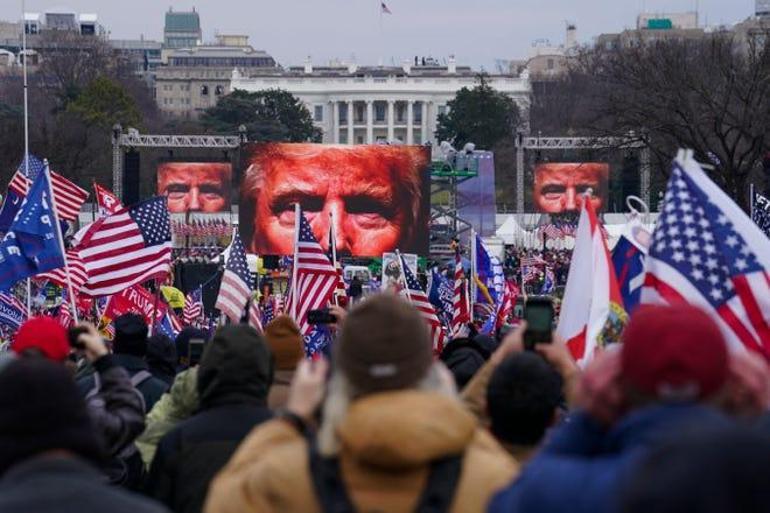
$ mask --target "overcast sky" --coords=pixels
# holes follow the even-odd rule
[[[577,23],[579,41],[588,43],[599,33],[619,31],[634,25],[636,16],[640,11],[677,12],[696,9],[697,0],[384,0],[392,14],[380,15],[380,0],[185,0],[26,0],[27,12],[38,12],[63,8],[80,13],[96,13],[113,38],[140,38],[162,40],[164,13],[170,6],[175,10],[188,10],[194,6],[199,11],[205,40],[213,40],[215,32],[249,34],[252,46],[270,53],[283,65],[298,65],[310,54],[314,63],[326,63],[331,59],[354,60],[360,64],[399,63],[416,55],[442,58],[455,53],[458,63],[494,70],[495,59],[525,58],[533,41],[537,39],[550,39],[552,43],[562,43],[566,21]],[[753,14],[755,0],[700,0],[701,23],[722,24],[740,21]],[[20,18],[21,0],[1,0],[0,19],[13,20]]]

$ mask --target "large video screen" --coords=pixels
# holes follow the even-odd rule
[[[538,163],[534,170],[533,202],[536,211],[551,214],[566,214],[579,211],[578,198],[590,189],[592,196],[592,201],[597,211],[601,211],[605,206],[608,196],[609,164],[592,162],[576,163]]]
[[[396,249],[409,253],[426,254],[428,249],[428,221],[430,213],[429,148],[420,146],[362,145],[349,146],[296,143],[254,143],[246,146],[246,169],[241,183],[239,209],[240,234],[248,251],[262,255],[290,255],[293,251],[294,224],[294,203],[300,204],[319,242],[327,249],[331,218],[335,224],[337,253],[341,255],[376,257]]]
[[[232,165],[228,162],[165,162],[158,165],[157,172],[157,194],[167,196],[169,211],[173,213],[201,212],[206,213],[229,212],[230,208],[232,173]]]

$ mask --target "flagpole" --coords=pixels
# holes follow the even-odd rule
[[[70,269],[67,261],[67,257],[56,205],[56,200],[53,191],[49,167],[47,159],[44,161],[43,172],[47,181],[48,191],[51,201],[55,227],[59,243],[59,247],[64,261],[64,265],[67,284],[70,302],[75,323],[79,323],[79,320],[76,305],[74,291],[71,278]],[[28,288],[30,286],[28,277]]]
[[[752,220],[754,219],[755,197],[755,188],[754,183],[750,183],[750,216]]]
[[[330,231],[331,237],[330,244],[332,255],[332,264],[336,273],[337,267],[336,244],[336,234],[334,222],[334,218],[333,211],[329,211],[330,223]],[[335,293],[333,295],[333,299],[335,306],[339,306],[339,300],[335,289]]]
[[[404,266],[404,263],[400,252],[397,248],[395,251],[397,256],[398,261],[400,270],[400,275],[403,283],[407,298],[411,304],[412,300],[408,284],[406,281]]]
[[[294,250],[292,272],[292,316],[296,323],[297,320],[297,304],[298,300],[297,279],[297,267],[298,245],[301,210],[299,203],[295,203],[295,219],[294,242]]]
[[[29,188],[29,133],[28,110],[28,84],[27,65],[26,26],[26,18],[25,14],[26,10],[25,0],[21,0],[22,14],[22,52],[23,58],[22,62],[23,66],[23,91],[24,113],[24,162],[25,168],[24,172]],[[31,278],[26,278],[26,288],[27,296],[26,300],[27,312],[27,317],[31,317]]]
[[[477,295],[477,286],[476,282],[477,270],[477,248],[476,233],[474,228],[471,228],[471,269],[470,292],[470,306],[471,308],[469,313],[470,321],[474,322],[474,307]]]

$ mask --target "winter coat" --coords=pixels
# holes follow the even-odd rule
[[[128,492],[119,487],[109,486],[98,471],[82,460],[75,458],[37,457],[25,461],[9,469],[0,480],[0,511],[7,513],[163,513],[168,511],[161,505],[145,498]]]
[[[190,418],[180,423],[163,437],[158,445],[146,484],[146,493],[165,504],[176,513],[197,513],[201,511],[210,482],[221,468],[226,464],[241,442],[254,427],[271,418],[272,414],[266,406],[266,399],[272,376],[272,356],[267,345],[253,329],[246,326],[230,326],[219,330],[204,354],[199,367],[197,387],[200,398],[200,410]]]
[[[105,355],[94,362],[93,366],[100,379],[100,393],[96,396],[90,397],[86,399],[87,410],[97,433],[101,435],[106,454],[114,455],[132,442],[141,434],[145,427],[143,406],[140,398],[131,384],[129,375],[125,369],[116,365],[114,358],[110,355]]]
[[[165,434],[172,430],[177,424],[190,417],[199,408],[199,400],[197,388],[197,374],[198,370],[197,366],[180,372],[176,377],[174,383],[169,391],[161,397],[146,417],[146,429],[135,442],[141,453],[142,459],[148,468],[154,457],[159,442]]]
[[[639,461],[659,440],[677,430],[692,424],[702,425],[708,423],[722,424],[729,422],[715,410],[696,405],[655,405],[630,413],[608,431],[583,412],[572,415],[563,425],[556,429],[539,453],[527,464],[518,480],[494,498],[489,508],[489,513],[510,513],[535,511],[545,513],[608,513],[618,511],[618,501],[624,483],[632,473]]]
[[[462,455],[462,469],[450,511],[454,513],[483,511],[493,493],[510,481],[517,472],[517,465],[486,432],[477,429],[476,420],[457,399],[436,393],[411,390],[375,394],[355,401],[337,430],[341,446],[339,457],[342,476],[352,502],[358,512],[412,513],[423,490],[431,462],[447,456]],[[307,440],[284,420],[277,419],[264,424],[252,432],[210,487],[205,509],[207,513],[245,513],[249,512],[316,513],[320,511],[313,483],[309,474]]]
[[[162,381],[152,376],[140,383],[137,388],[142,395],[145,403],[145,412],[149,412],[155,404],[166,391],[168,389],[168,385]],[[144,360],[136,356],[125,354],[113,354],[112,358],[115,364],[123,368],[128,372],[129,376],[133,376],[137,373],[144,370],[149,372],[149,368]],[[76,382],[84,398],[95,386],[95,382],[94,375],[89,375],[81,378]]]

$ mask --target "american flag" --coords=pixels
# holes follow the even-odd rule
[[[337,285],[334,294],[335,297],[345,297],[347,293],[343,275],[343,270],[339,261],[336,257],[336,242],[333,222],[331,222],[329,233],[328,258],[333,264],[338,276]]]
[[[274,306],[276,302],[275,296],[271,296],[265,302],[262,313],[262,318],[261,322],[263,326],[267,326],[274,319],[275,315],[275,311]]]
[[[470,314],[469,310],[467,286],[464,273],[461,256],[458,248],[455,252],[454,292],[453,301],[453,314],[451,324],[451,329],[453,333],[462,326],[470,322]]]
[[[249,308],[249,312],[248,321],[249,325],[261,332],[263,331],[262,315],[258,300],[254,298],[252,298]]]
[[[289,312],[297,314],[295,320],[300,329],[301,334],[305,337],[310,334],[312,327],[307,321],[307,314],[310,310],[321,309],[331,300],[338,283],[339,277],[336,270],[314,236],[310,225],[302,212],[299,211],[300,220],[298,232],[295,236],[295,261],[297,278],[296,282],[297,290],[291,290]]]
[[[78,250],[73,248],[66,251],[66,263],[69,269],[74,292],[77,294],[82,288],[88,280],[88,273],[85,265],[79,254]],[[62,267],[48,272],[39,274],[35,276],[35,280],[46,280],[54,283],[64,288],[68,288],[66,268]]]
[[[497,311],[496,328],[502,327],[508,320],[514,308],[519,291],[516,285],[507,280],[506,279],[502,301],[499,303]]]
[[[665,205],[655,229],[646,263],[647,269],[641,299],[641,303],[666,303],[687,302],[697,305],[713,315],[732,347],[744,347],[770,358],[770,329],[767,318],[770,313],[770,283],[767,271],[770,266],[770,242],[735,203],[711,181],[693,157],[679,157],[674,165],[665,197]]]
[[[50,171],[51,185],[59,219],[71,221],[76,220],[82,205],[88,196],[88,192],[73,183],[55,172]],[[29,176],[25,177],[25,162],[21,164],[12,178],[8,188],[21,197],[25,197],[31,183],[44,167],[44,162],[34,156],[29,155]]]
[[[431,303],[422,287],[402,256],[404,255],[399,255],[401,262],[406,288],[400,291],[420,313],[428,325],[430,330],[434,353],[439,355],[443,349],[445,335],[435,309]]]
[[[88,274],[88,280],[80,292],[93,296],[111,295],[133,285],[152,279],[165,277],[169,273],[171,260],[171,241],[169,215],[165,197],[156,197],[121,210],[115,214],[96,221],[76,248]]]
[[[245,249],[238,232],[236,230],[230,249],[230,253],[225,268],[215,306],[234,323],[240,322],[248,301],[252,294],[253,282],[251,274],[248,267]]]
[[[540,265],[544,265],[547,263],[540,257],[536,255],[532,256],[526,256],[521,258],[520,263],[521,267],[531,267]]]
[[[752,219],[757,226],[759,227],[766,236],[770,237],[770,200],[759,193],[754,193],[754,196],[752,206]]]
[[[544,235],[552,239],[559,239],[564,237],[565,233],[560,228],[553,224],[548,224],[541,229]]]
[[[183,310],[183,322],[188,325],[194,324],[196,321],[200,321],[203,315],[202,287],[199,287],[187,294],[185,298],[185,302]]]

